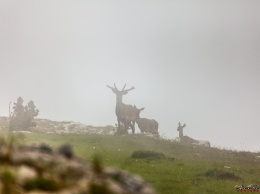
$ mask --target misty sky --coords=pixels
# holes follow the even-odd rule
[[[25,102],[33,100],[40,111],[39,118],[46,118],[59,121],[73,121],[96,126],[112,125],[116,123],[115,107],[116,99],[115,95],[106,85],[116,84],[121,89],[126,82],[126,88],[136,87],[123,97],[123,102],[145,108],[140,117],[153,118],[159,122],[159,133],[172,139],[178,136],[177,127],[179,121],[188,124],[183,133],[197,139],[210,141],[213,146],[243,150],[260,151],[260,27],[260,0],[228,0],[224,1],[192,0],[161,0],[125,1],[115,0],[75,0],[71,1],[65,0],[48,1],[44,0],[32,1],[8,0],[0,0],[0,86],[1,90],[0,115],[7,117],[9,101],[15,102],[18,96],[22,96]]]

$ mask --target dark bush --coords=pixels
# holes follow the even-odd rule
[[[38,116],[39,112],[39,111],[34,104],[34,103],[32,100],[28,102],[29,103],[25,106],[23,105],[23,101],[22,97],[18,97],[16,103],[14,103],[13,110],[13,112],[12,113],[9,109],[9,119],[10,117],[9,126],[9,130],[13,131],[14,130],[28,130],[28,128],[37,126],[35,125],[37,124],[33,121],[34,117]]]
[[[47,179],[42,177],[38,177],[40,178],[37,178],[33,180],[28,181],[24,186],[25,189],[28,190],[28,191],[37,189],[47,191],[55,191],[59,189],[60,187],[55,181],[51,179]]]
[[[236,180],[241,180],[241,178],[233,173],[229,172],[226,172],[222,170],[214,169],[210,169],[212,170],[208,170],[205,174],[206,176],[219,179],[231,180],[238,181]]]
[[[140,151],[136,151],[132,153],[131,157],[134,158],[149,159],[164,159],[166,158],[164,154],[155,152],[154,151],[150,151],[138,150]]]

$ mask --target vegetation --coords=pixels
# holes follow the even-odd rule
[[[225,172],[224,170],[214,169],[210,169],[212,170],[208,170],[205,174],[205,175],[213,178],[220,179],[235,180],[235,181],[242,180],[239,176],[235,175],[235,173],[229,172]]]
[[[165,157],[165,155],[161,153],[153,152],[155,151],[141,150],[137,150],[139,151],[134,151],[132,155],[130,156],[133,158],[148,159],[164,159]]]
[[[9,129],[10,131],[19,130],[29,130],[27,129],[36,125],[35,121],[34,123],[33,121],[34,117],[36,117],[39,113],[39,111],[34,104],[34,103],[32,100],[28,102],[29,103],[25,106],[23,105],[23,101],[22,97],[18,97],[16,103],[14,103],[13,110],[12,114],[10,111],[10,118]]]
[[[133,174],[138,174],[155,187],[158,193],[165,194],[179,193],[177,194],[203,193],[228,194],[236,192],[235,185],[244,185],[255,184],[260,185],[260,180],[258,175],[260,174],[260,159],[255,158],[260,153],[242,152],[214,148],[196,147],[176,142],[172,142],[167,140],[150,138],[140,134],[123,136],[93,135],[59,134],[47,134],[33,133],[25,135],[24,143],[37,143],[42,142],[54,147],[56,147],[69,141],[77,155],[88,161],[96,163],[96,156],[100,157],[104,166],[114,166],[128,171]],[[93,185],[92,192],[95,193],[99,191],[98,189],[107,189],[105,188],[96,188],[97,185]]]

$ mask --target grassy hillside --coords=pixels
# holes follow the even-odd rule
[[[154,139],[140,134],[136,135],[119,136],[60,134],[47,134],[34,133],[30,134],[26,134],[23,141],[28,143],[46,143],[55,147],[63,143],[68,143],[72,144],[76,153],[87,161],[91,161],[94,155],[99,155],[102,159],[104,166],[114,166],[128,171],[134,174],[138,174],[153,185],[159,193],[164,194],[181,193],[185,194],[190,193],[214,193],[229,194],[236,191],[233,186],[243,184],[243,185],[256,184],[260,185],[260,159],[255,158],[259,153],[241,152],[237,152],[212,148],[196,147],[175,142],[159,139]],[[153,158],[151,153],[151,157],[137,158],[131,157],[134,151],[152,151],[163,154],[166,158]]]
[[[103,136],[102,130],[114,131],[113,127],[105,127],[101,129],[89,126],[86,129],[81,126],[82,130],[76,130],[78,134],[73,134],[72,131],[77,125],[74,123],[65,122],[66,126],[53,123],[48,128],[45,121],[40,121],[45,123],[44,131],[39,127],[32,129],[32,133],[17,134],[21,143],[45,143],[53,147],[57,147],[64,143],[70,143],[73,147],[76,154],[87,161],[91,161],[97,155],[101,157],[103,165],[117,167],[128,171],[133,174],[138,174],[154,186],[158,193],[165,194],[171,194],[175,193],[182,194],[208,193],[223,194],[228,194],[236,192],[235,185],[244,185],[255,184],[260,186],[260,162],[259,153],[241,152],[189,145],[177,142],[157,138],[152,138],[141,134],[122,136],[112,135],[110,132]],[[55,128],[60,131],[68,131],[65,133],[56,133]],[[85,130],[91,131],[91,133],[81,132]],[[93,130],[99,130],[99,133],[94,133]]]

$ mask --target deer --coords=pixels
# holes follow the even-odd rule
[[[112,87],[108,85],[106,86],[112,90],[112,92],[116,94],[116,105],[115,112],[117,117],[118,125],[118,130],[122,129],[121,128],[121,125],[124,125],[125,132],[130,127],[132,130],[133,135],[135,132],[135,110],[134,106],[125,104],[122,101],[123,95],[125,95],[130,91],[136,88],[133,87],[133,86],[129,89],[125,89],[126,85],[125,83],[124,88],[123,86],[122,90],[118,90],[115,83],[114,82],[114,87]]]
[[[147,132],[158,135],[159,133],[158,134],[158,129],[159,125],[157,121],[153,119],[141,118],[140,117],[140,112],[144,110],[145,109],[144,107],[139,109],[135,106],[134,107],[136,111],[136,116],[135,120],[141,132],[142,133]]]
[[[186,127],[186,124],[181,125],[181,124],[179,121],[177,131],[179,131],[179,137],[181,142],[183,142],[196,145],[201,145],[206,147],[210,147],[210,142],[208,141],[200,140],[196,140],[188,136],[184,136],[183,133],[183,128]]]

